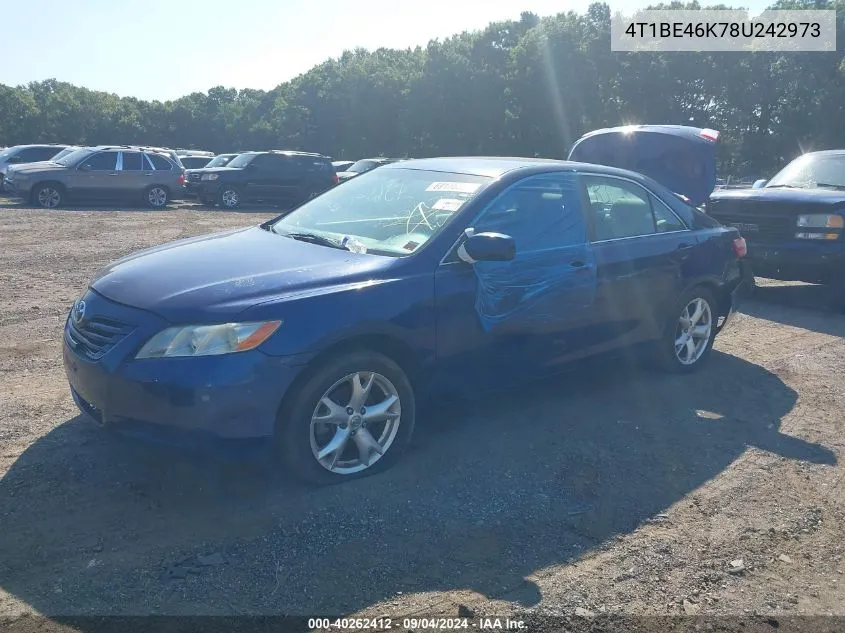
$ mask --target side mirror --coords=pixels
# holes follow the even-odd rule
[[[483,261],[509,261],[514,259],[516,251],[514,239],[510,236],[498,233],[486,232],[487,233],[470,234],[458,250],[458,256],[467,263],[473,263]]]
[[[760,179],[756,181],[755,181],[752,186],[753,189],[758,189],[764,187],[764,186],[767,182],[768,181],[764,179]]]
[[[87,172],[91,170],[91,165],[89,164],[84,164],[80,166],[79,165],[78,170],[83,172]]]
[[[21,162],[21,158],[18,154],[14,156],[10,157],[7,159],[7,163],[10,164],[17,164]]]

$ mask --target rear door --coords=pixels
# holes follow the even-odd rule
[[[672,210],[656,196],[634,181],[615,176],[599,175],[582,175],[581,180],[590,211],[591,237],[595,258],[597,281],[595,305],[596,321],[592,332],[597,343],[604,347],[613,347],[655,337],[662,327],[665,315],[682,290],[684,266],[697,242],[695,235]]]
[[[145,188],[152,183],[152,170],[141,151],[122,151],[119,166],[119,175],[117,179],[119,187],[117,193],[121,199],[139,199]]]

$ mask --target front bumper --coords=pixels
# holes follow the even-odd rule
[[[143,324],[133,324],[134,329],[98,359],[92,359],[76,339],[79,335],[66,323],[63,347],[64,366],[73,397],[81,411],[105,425],[113,425],[117,428],[159,430],[163,433],[193,433],[221,438],[264,438],[272,436],[281,399],[308,360],[300,356],[273,357],[256,350],[227,355],[187,358],[133,359],[137,350],[154,333],[168,324],[157,317],[106,301],[90,291],[86,296],[86,305],[100,311],[104,307],[114,313],[147,314],[148,318]]]
[[[841,279],[845,270],[845,242],[793,241],[777,245],[748,242],[748,259],[755,275],[785,281],[802,281],[810,283],[827,283]]]

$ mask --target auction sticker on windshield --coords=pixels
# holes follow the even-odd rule
[[[448,192],[474,194],[482,185],[478,183],[458,182],[432,182],[426,189],[426,191],[433,192]]]
[[[438,200],[432,205],[432,209],[437,210],[455,212],[464,204],[465,200],[450,198],[444,198]]]

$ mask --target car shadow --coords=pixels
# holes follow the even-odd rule
[[[771,372],[736,357],[714,351],[710,364],[693,377],[650,373],[618,357],[583,363],[563,376],[491,395],[471,405],[457,418],[446,410],[428,413],[437,420],[420,420],[421,435],[413,448],[395,468],[380,475],[317,490],[291,482],[262,460],[240,463],[173,452],[112,437],[86,418],[72,418],[28,447],[0,482],[0,588],[55,619],[88,614],[348,614],[402,594],[468,589],[488,597],[515,596],[525,606],[540,602],[539,588],[524,578],[541,569],[568,563],[619,535],[628,533],[714,478],[740,459],[754,459],[749,446],[794,460],[833,465],[837,460],[829,449],[780,432],[781,419],[795,406],[797,394]]]
[[[740,304],[739,311],[750,316],[833,336],[845,336],[845,318],[842,318],[842,309],[837,301],[836,290],[828,286],[799,283],[792,284],[768,283],[763,282],[758,284],[750,294]]]

